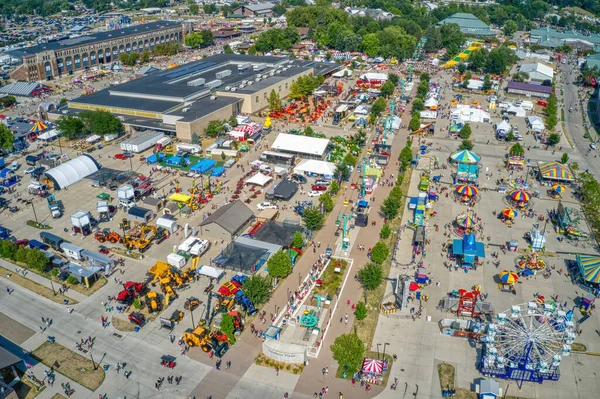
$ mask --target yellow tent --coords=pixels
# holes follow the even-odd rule
[[[171,194],[168,198],[173,201],[179,202],[187,204],[191,203],[192,197],[192,196],[184,194],[178,193],[173,193],[175,194]]]

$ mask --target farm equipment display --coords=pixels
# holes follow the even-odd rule
[[[136,325],[141,327],[145,322],[145,320],[146,320],[144,315],[138,312],[133,312],[129,314],[128,318],[131,323],[136,324]]]
[[[183,312],[179,310],[175,310],[171,315],[170,319],[169,320],[173,323],[177,323],[183,319],[184,315],[184,313]]]
[[[109,242],[114,244],[115,243],[120,243],[123,241],[121,235],[109,229],[104,229],[96,232],[94,236],[94,239],[101,243]]]
[[[128,304],[132,302],[135,298],[141,296],[145,288],[144,285],[145,284],[129,281],[123,284],[124,289],[117,295],[117,300],[121,303]]]
[[[153,313],[158,312],[161,310],[161,302],[158,293],[154,292],[155,291],[151,291],[147,293],[146,298],[146,304],[148,308],[148,311]]]
[[[187,299],[184,304],[184,309],[189,311],[193,311],[194,310],[200,305],[200,301],[198,298],[194,297],[191,297]]]

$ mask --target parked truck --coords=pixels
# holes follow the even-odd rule
[[[135,153],[139,153],[144,151],[152,147],[165,137],[164,133],[153,131],[149,131],[140,133],[130,140],[121,143],[121,149],[125,151],[129,151]]]
[[[53,218],[58,218],[62,217],[64,208],[62,202],[63,201],[57,200],[55,199],[54,195],[50,195],[47,199],[48,207],[50,211]]]

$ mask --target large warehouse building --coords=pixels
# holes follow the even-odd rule
[[[184,28],[181,23],[173,21],[157,21],[144,24],[135,25],[120,29],[97,32],[86,32],[82,36],[64,39],[8,51],[12,57],[23,59],[23,64],[11,73],[11,79],[28,81],[41,80],[47,80],[117,60],[121,53],[140,52],[153,49],[155,45],[173,42],[183,43]]]
[[[478,37],[494,37],[498,34],[491,29],[488,25],[474,15],[466,13],[456,13],[451,16],[439,22],[438,26],[446,24],[458,24],[462,33],[466,35]]]
[[[69,103],[68,113],[75,114],[82,110],[104,110],[118,115],[125,125],[138,130],[151,129],[174,135],[185,141],[191,141],[194,135],[202,135],[209,122],[216,119],[222,120],[241,113],[253,113],[268,107],[268,95],[273,90],[283,98],[288,96],[291,85],[301,76],[312,74],[317,75],[324,75],[332,72],[339,68],[339,64],[297,60],[279,57],[267,57],[221,54],[183,65],[172,69],[155,71],[141,78],[75,99]],[[50,119],[57,119],[63,112],[50,113]]]

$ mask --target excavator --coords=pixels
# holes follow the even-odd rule
[[[187,299],[184,304],[184,309],[189,311],[193,311],[194,310],[200,305],[200,301],[198,298],[194,297],[191,297]]]
[[[94,236],[94,239],[101,243],[103,243],[107,241],[114,244],[115,243],[120,243],[123,241],[121,235],[109,229],[104,229],[96,232]]]
[[[148,307],[149,312],[153,313],[161,310],[161,302],[157,293],[153,291],[151,291],[147,293],[146,298],[146,303]]]
[[[138,238],[128,235],[126,235],[123,240],[123,243],[126,249],[131,250],[135,248],[139,250],[139,252],[143,252],[148,249],[150,242],[150,241],[142,238]]]

